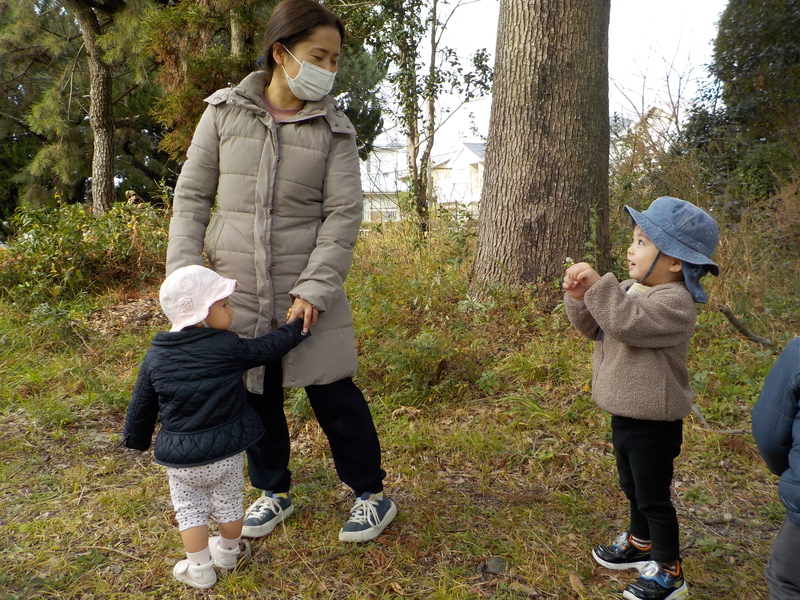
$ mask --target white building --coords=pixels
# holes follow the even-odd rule
[[[408,170],[407,163],[407,154],[405,146],[397,144],[380,147],[375,147],[366,160],[361,162],[361,176],[364,199],[364,210],[363,221],[377,223],[396,221],[400,219],[399,194],[408,190],[407,179]]]
[[[485,143],[463,143],[452,153],[432,165],[431,172],[435,199],[441,207],[451,210],[457,210],[462,209],[477,217],[484,177],[484,167]]]
[[[431,165],[431,200],[443,208],[455,211],[462,209],[477,216],[483,183],[485,143],[463,143],[454,150],[434,158]],[[375,149],[361,165],[362,185],[364,193],[364,222],[380,222],[398,221],[401,217],[400,204],[400,194],[408,191],[407,149],[402,144],[396,144]]]

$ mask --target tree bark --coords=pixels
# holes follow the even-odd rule
[[[112,115],[112,84],[111,69],[102,59],[102,49],[98,46],[97,39],[102,33],[97,17],[89,2],[78,0],[62,0],[62,5],[75,17],[82,35],[89,65],[90,85],[90,102],[89,119],[94,138],[93,147],[91,193],[93,210],[97,214],[103,213],[109,210],[114,200],[114,127]]]
[[[422,210],[418,209],[420,218],[421,233],[426,235],[429,225],[429,215],[433,192],[431,184],[431,156],[434,144],[436,127],[435,116],[435,104],[437,96],[436,84],[437,76],[437,66],[436,61],[439,45],[438,0],[432,0],[430,11],[430,50],[428,70],[428,77],[423,97],[425,108],[424,132],[425,136],[424,148],[420,158],[417,189],[417,201]]]
[[[252,1],[246,1],[235,5],[231,10],[230,15],[230,48],[231,56],[236,59],[242,58],[246,53],[248,49],[248,32],[243,23],[244,15],[252,11],[253,7]]]
[[[610,0],[501,0],[492,108],[486,157],[486,172],[482,197],[471,291],[481,298],[495,284],[513,287],[541,281],[548,282],[563,275],[565,258],[587,259],[604,270],[609,266],[608,196],[609,119],[608,108],[608,32]]]

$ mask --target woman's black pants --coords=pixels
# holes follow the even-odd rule
[[[378,493],[382,491],[385,474],[381,467],[381,448],[372,417],[363,394],[350,377],[329,384],[309,386],[305,389],[316,418],[327,438],[338,477],[359,496],[366,492]],[[290,491],[291,472],[288,467],[290,455],[290,438],[284,408],[284,394],[281,363],[277,362],[266,366],[264,389],[262,394],[248,393],[248,403],[259,415],[267,432],[259,442],[247,450],[249,478],[254,487],[278,493]]]

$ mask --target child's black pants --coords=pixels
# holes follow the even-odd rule
[[[680,452],[682,441],[682,421],[655,421],[635,419],[613,415],[611,421],[613,446],[615,451],[620,485],[630,503],[630,531],[633,536],[645,540],[652,540],[651,559],[669,563],[680,559],[679,528],[676,512],[671,500],[671,484],[673,476],[673,462]]]

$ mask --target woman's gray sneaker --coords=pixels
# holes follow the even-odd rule
[[[270,491],[264,491],[262,496],[248,508],[243,522],[242,537],[255,538],[264,536],[272,532],[276,526],[282,522],[293,513],[294,507],[289,493],[278,493],[274,494]]]
[[[349,519],[339,533],[339,540],[349,542],[365,542],[376,538],[391,522],[397,514],[397,507],[383,492],[376,494],[367,492],[357,499],[351,511]]]

